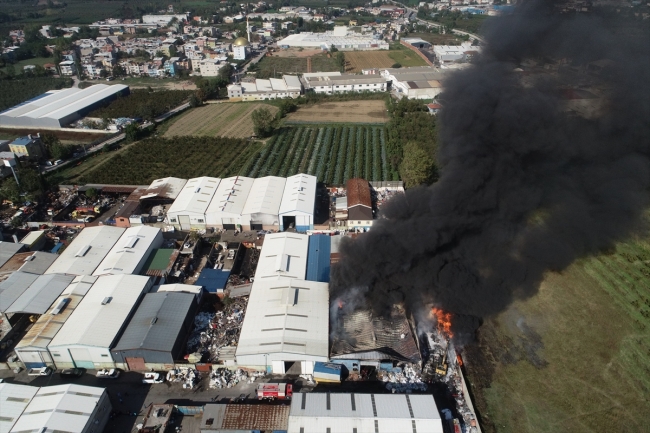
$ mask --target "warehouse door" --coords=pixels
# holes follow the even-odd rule
[[[263,224],[261,223],[251,223],[251,230],[256,231],[263,230]]]
[[[225,224],[224,222],[223,227],[226,230],[236,230],[236,225],[234,224]]]
[[[283,216],[282,218],[282,222],[283,230],[286,231],[289,229],[295,229],[296,225],[296,217],[294,216]]]
[[[179,220],[179,223],[181,227],[181,230],[190,230],[191,227],[190,222],[190,217],[187,215],[180,215],[178,216]]]
[[[125,359],[127,364],[130,371],[144,371],[146,370],[144,358],[132,357],[126,357]]]
[[[93,362],[92,362],[90,353],[88,349],[78,348],[70,349],[69,352],[75,366],[75,367],[79,368],[94,369],[95,367]]]
[[[19,357],[23,362],[26,368],[39,368],[46,367],[47,363],[43,356],[44,354],[51,365],[53,363],[47,352],[33,351],[25,352],[19,351],[18,353]]]

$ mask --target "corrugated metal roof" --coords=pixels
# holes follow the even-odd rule
[[[37,230],[35,231],[31,231],[25,236],[21,239],[20,243],[28,245],[32,245],[33,243],[37,241],[43,236],[44,236],[45,232],[44,230]]]
[[[282,278],[271,281],[260,281],[256,279],[253,284],[236,352],[237,356],[280,353],[313,356],[327,357],[329,338],[329,292],[327,284],[311,281]]]
[[[149,257],[143,268],[145,270],[143,274],[150,276],[163,276],[170,271],[179,254],[179,251],[174,249],[167,249],[161,248],[152,252]]]
[[[142,294],[147,292],[152,284],[149,277],[133,275],[109,275],[99,277],[75,310],[54,338],[48,347],[75,345],[85,345],[106,348],[112,344],[124,323],[136,306]]]
[[[22,415],[14,426],[13,431],[41,431],[44,427],[49,431],[63,431],[71,433],[80,433],[84,431],[96,406],[105,390],[102,388],[70,384],[44,387],[39,389],[25,409]]]
[[[0,284],[0,312],[6,312],[11,306],[34,282],[39,276],[35,274],[31,274],[19,272],[15,272]]]
[[[208,207],[206,213],[206,218],[209,224],[221,224],[221,218],[237,218],[241,215],[254,182],[254,179],[246,177],[238,176],[222,179],[212,201]]]
[[[443,429],[440,415],[432,395],[396,394],[324,393],[295,393],[291,403],[288,429],[288,433],[299,433],[301,427],[310,432],[325,432],[329,430],[333,432],[350,432],[354,430],[361,432],[376,432],[393,433],[397,432],[442,433]]]
[[[147,293],[113,351],[136,349],[164,351],[171,351],[181,329],[195,301],[195,295],[187,293],[173,292]]]
[[[45,273],[48,274],[56,273],[78,275],[91,275],[125,231],[127,229],[108,226],[98,226],[96,227],[89,227],[82,230]]]
[[[93,273],[96,276],[110,274],[132,274],[139,273],[152,250],[161,246],[163,241],[162,231],[158,228],[144,225],[129,228],[125,231]]]
[[[39,389],[38,387],[8,383],[0,383],[0,405],[1,409],[0,424],[0,433],[9,433],[16,422],[36,393]]]
[[[227,283],[228,279],[230,275],[230,271],[221,270],[221,269],[204,268],[201,272],[198,279],[196,280],[195,284],[203,287],[208,292],[214,293],[221,289],[224,289]]]
[[[255,179],[249,193],[245,204],[241,213],[244,215],[250,215],[258,213],[262,213],[272,215],[276,217],[279,215],[279,211],[286,183],[286,178],[268,176],[261,178]]]
[[[33,349],[40,350],[46,350],[49,344],[79,304],[92,285],[99,277],[87,276],[76,276],[72,282],[52,304],[49,310],[38,319],[16,346],[16,351]],[[52,314],[54,310],[62,299],[67,299],[66,307],[57,314]]]
[[[309,236],[302,234],[286,232],[265,235],[264,242],[258,262],[255,274],[256,281],[277,279],[283,277],[292,278],[302,280],[306,277]]]
[[[326,235],[313,235],[309,237],[309,244],[306,279],[312,281],[325,282],[329,283],[330,279],[330,256],[331,244],[330,237]]]
[[[141,197],[141,199],[149,199],[153,198],[162,199],[169,199],[173,200],[177,198],[179,194],[187,182],[187,180],[173,177],[168,177],[166,178],[158,179],[154,180]]]
[[[47,270],[54,262],[58,258],[57,254],[48,253],[48,252],[37,251],[32,254],[32,258],[24,262],[24,264],[18,269],[22,272],[37,274],[44,274]]]
[[[290,213],[300,212],[313,215],[315,208],[316,191],[317,183],[317,177],[305,174],[298,174],[287,178],[283,195],[279,211],[279,215]]]
[[[333,339],[331,350],[331,358],[335,359],[339,356],[349,358],[344,355],[351,354],[360,358],[360,353],[371,352],[384,355],[380,359],[390,358],[398,360],[416,362],[422,359],[409,323],[403,310],[398,307],[393,307],[389,317],[376,317],[368,310],[357,310],[348,314],[339,313],[340,326],[342,326],[342,332]]]
[[[13,255],[17,253],[27,247],[24,244],[0,241],[0,267],[4,265]]]
[[[37,279],[24,291],[18,299],[17,298],[5,312],[9,313],[44,314],[50,307],[57,298],[71,282],[75,277],[71,275],[53,274],[47,275],[39,275]]]
[[[168,215],[179,214],[194,214],[205,215],[207,209],[221,181],[219,178],[205,177],[189,179],[173,203],[168,210]]]

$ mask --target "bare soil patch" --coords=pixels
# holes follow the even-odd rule
[[[384,101],[380,100],[361,100],[359,101],[331,102],[302,107],[287,116],[287,122],[302,123],[384,123],[389,121],[388,113]]]

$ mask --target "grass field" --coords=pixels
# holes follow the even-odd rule
[[[13,64],[14,70],[16,74],[21,74],[24,70],[24,66],[30,65],[41,66],[48,63],[54,63],[54,59],[51,57],[47,58],[47,57],[38,57],[19,61]],[[7,68],[6,66],[0,69],[0,71],[6,72]]]
[[[480,330],[481,349],[466,364],[483,417],[486,432],[566,432],[577,433],[622,431],[631,432],[649,432],[650,410],[650,239],[646,236],[616,246],[612,251],[578,261],[562,273],[549,273],[535,297],[516,302],[497,318],[487,320]]]
[[[243,166],[239,174],[251,177],[278,176],[289,176],[299,173],[306,173],[316,176],[318,180],[333,185],[343,185],[349,178],[360,177],[370,180],[387,180],[388,168],[386,162],[385,131],[383,127],[373,126],[340,125],[332,126],[308,126],[284,128],[275,136]]]
[[[429,42],[434,45],[457,45],[462,44],[463,40],[453,33],[449,32],[444,34],[436,33],[409,33],[408,38],[420,38],[424,40]]]
[[[426,66],[426,62],[414,52],[408,49],[404,49],[371,51],[353,51],[345,52],[346,66],[346,72],[355,73],[361,72],[363,69],[374,68],[390,68],[393,64],[398,63],[403,67]]]
[[[188,135],[201,136],[223,136],[239,138],[246,138],[252,136],[254,132],[251,114],[254,110],[263,107],[268,109],[273,113],[277,112],[278,108],[268,104],[258,103],[223,103],[219,104],[211,104],[193,109],[173,120],[163,136],[168,137]]]
[[[321,103],[308,106],[300,106],[297,111],[288,115],[286,119],[286,123],[326,123],[330,122],[337,123],[385,123],[389,121],[386,105],[383,100],[366,100],[362,101],[353,101]]]
[[[277,78],[282,74],[294,74],[307,72],[307,57],[295,57],[265,56],[257,65],[257,78],[264,78],[273,77],[275,73]],[[329,58],[323,53],[312,56],[312,72],[323,72],[340,71],[340,67],[337,63],[334,57]]]

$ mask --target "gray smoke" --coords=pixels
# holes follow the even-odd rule
[[[383,206],[382,215],[369,233],[341,244],[341,259],[332,274],[332,298],[350,299],[350,289],[378,314],[394,303],[404,303],[412,312],[429,302],[456,314],[483,317],[499,313],[515,299],[533,296],[547,271],[562,271],[577,258],[604,250],[639,228],[649,197],[650,175],[650,54],[647,33],[635,30],[638,22],[619,24],[620,19],[588,15],[570,16],[557,13],[550,3],[528,2],[510,15],[495,19],[486,30],[486,45],[473,66],[453,74],[444,82],[443,109],[438,118],[440,179],[430,187],[412,189]],[[583,95],[593,99],[574,99]]]

